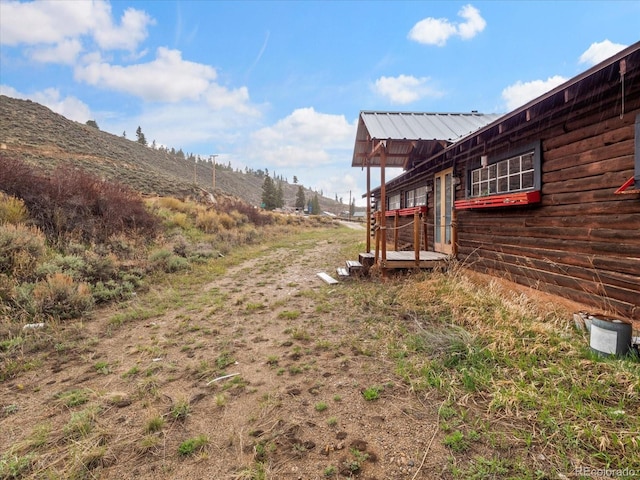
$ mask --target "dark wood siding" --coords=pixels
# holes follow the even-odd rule
[[[456,187],[455,198],[460,201],[457,213],[457,233],[458,259],[469,268],[505,277],[517,282],[593,306],[594,311],[605,311],[640,320],[640,193],[615,194],[617,190],[635,176],[637,182],[640,173],[640,44],[635,44],[608,63],[594,68],[461,140],[431,158],[413,159],[414,169],[388,183],[387,194],[402,190],[404,186],[421,180],[432,186],[434,174],[452,166],[461,183]],[[482,207],[468,203],[470,171],[481,166],[481,155],[487,155],[490,163],[519,153],[524,145],[539,144],[541,181],[541,199],[538,204]],[[429,247],[433,248],[433,196],[429,194],[427,215]],[[401,245],[409,244],[412,239],[403,232]],[[621,75],[623,61],[626,73]]]
[[[542,141],[542,202],[538,205],[480,210],[465,210],[458,212],[459,259],[475,269],[507,277],[518,282],[636,319],[640,318],[640,195],[614,195],[615,190],[634,174],[636,134],[635,121],[638,111],[626,113],[621,120],[612,108],[608,118],[603,118],[603,105],[595,105],[592,114],[585,114],[568,127],[567,122],[529,133],[537,134]],[[636,98],[631,106],[639,110],[640,100]]]

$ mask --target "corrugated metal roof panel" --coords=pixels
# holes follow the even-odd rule
[[[370,137],[376,139],[438,140],[444,140],[452,142],[465,135],[476,130],[498,118],[500,115],[495,114],[465,113],[440,113],[368,112],[361,112],[361,117]]]
[[[408,158],[414,146],[415,141],[452,143],[486,125],[501,116],[496,114],[464,113],[431,113],[409,112],[384,112],[364,111],[360,113],[356,137],[352,166],[364,166],[367,156],[375,147],[376,140],[391,140],[388,145],[388,155],[386,165],[392,167],[407,167]],[[379,165],[379,156],[369,159],[372,166]]]

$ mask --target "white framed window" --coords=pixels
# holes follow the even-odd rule
[[[400,209],[400,201],[401,197],[400,193],[399,193],[389,197],[388,202],[388,210],[395,210]]]
[[[427,197],[426,186],[424,186],[416,188],[415,193],[415,202],[414,206],[423,206],[427,205]]]
[[[405,192],[405,203],[404,207],[406,208],[410,208],[415,206],[415,190],[410,190]]]
[[[520,153],[497,160],[485,167],[475,168],[470,171],[469,186],[469,197],[479,197],[540,189],[540,163],[539,144],[531,145]]]

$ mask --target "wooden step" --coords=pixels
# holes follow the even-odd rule
[[[318,278],[319,277],[328,284],[332,285],[334,284],[338,284],[339,282],[335,279],[326,273],[324,272],[321,272],[317,273]]]
[[[353,274],[357,274],[361,273],[363,269],[363,265],[358,261],[351,260],[347,260],[346,262],[346,266],[348,271],[350,275]]]
[[[336,270],[339,277],[344,278],[348,277],[350,276],[349,272],[346,268],[338,267]]]
[[[359,256],[359,262],[364,266],[370,267],[374,265],[375,261],[375,254],[373,253],[360,253]]]

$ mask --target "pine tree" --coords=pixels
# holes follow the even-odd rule
[[[147,142],[144,134],[142,131],[140,126],[139,125],[136,131],[137,141],[137,142],[141,144],[146,146],[147,144]]]
[[[296,209],[298,209],[303,210],[305,206],[305,197],[304,190],[302,186],[299,186],[297,191],[295,205]]]
[[[281,182],[279,182],[278,185],[276,193],[276,208],[283,208],[284,206],[284,196],[283,187]]]
[[[271,177],[265,176],[262,188],[262,207],[268,210],[272,210],[276,207],[277,197],[277,193],[276,188]]]
[[[320,214],[320,208],[318,196],[319,195],[315,194],[311,204],[311,214],[316,215]]]

